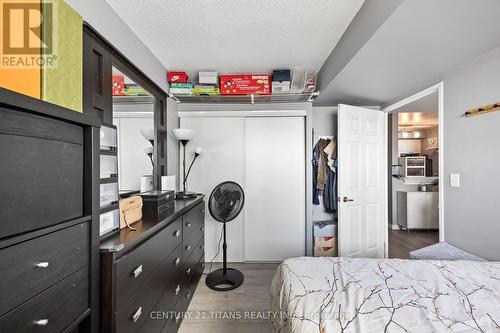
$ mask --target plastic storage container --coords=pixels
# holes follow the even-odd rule
[[[117,133],[116,128],[110,127],[105,125],[101,125],[100,132],[100,149],[105,150],[116,150],[117,146]]]
[[[100,157],[100,178],[102,179],[113,178],[117,178],[118,170],[118,160],[116,155],[105,155],[101,154]]]
[[[316,221],[313,226],[314,246],[313,253],[314,257],[329,256],[333,257],[338,255],[337,246],[337,225],[335,221]]]
[[[109,183],[107,184],[101,184],[100,187],[100,208],[112,205],[118,203],[119,197],[118,183]]]
[[[119,210],[117,209],[104,213],[103,212],[100,216],[100,236],[101,236],[112,231],[119,228]]]

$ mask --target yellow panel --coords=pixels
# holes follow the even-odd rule
[[[42,73],[42,98],[47,101],[82,113],[83,91],[83,21],[81,16],[62,0],[54,0],[57,4],[57,25],[54,43],[57,43],[57,65],[53,68],[43,68]]]

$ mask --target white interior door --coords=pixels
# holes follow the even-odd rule
[[[193,129],[195,133],[193,140],[189,142],[186,152],[187,166],[191,161],[194,155],[194,151],[197,146],[203,148],[203,152],[194,164],[188,179],[188,190],[206,194],[206,201],[215,186],[225,181],[235,181],[244,188],[244,118],[180,118],[180,124],[181,128]],[[244,214],[240,213],[237,218],[227,224],[227,230],[228,262],[244,262],[243,233],[243,222]],[[222,225],[211,217],[207,210],[205,228],[205,260],[210,262],[219,249],[219,242]],[[221,251],[215,261],[222,261]],[[182,149],[181,155],[180,163],[182,163]],[[183,184],[180,179],[177,184]]]
[[[246,185],[244,242],[245,246],[245,261],[280,261],[285,259],[304,255],[305,239],[305,135],[304,117],[266,117],[264,118],[246,118],[245,123],[245,181]]]
[[[381,111],[340,104],[338,110],[338,195],[340,199],[338,207],[338,239],[340,256],[349,257],[366,257],[381,258],[385,256],[387,205],[386,128],[386,114]]]

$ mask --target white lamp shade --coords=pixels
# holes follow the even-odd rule
[[[195,152],[196,154],[200,155],[202,153],[203,149],[200,147],[196,147]]]
[[[181,141],[182,140],[190,141],[194,136],[194,131],[190,129],[186,129],[178,128],[179,129],[174,129],[172,130],[173,134],[177,140]]]
[[[153,147],[151,146],[147,146],[149,147],[145,147],[144,150],[144,151],[147,155],[152,154],[153,154]]]
[[[153,134],[155,134],[153,129],[141,129],[140,131],[142,135],[146,140],[150,141],[154,141],[155,135]]]

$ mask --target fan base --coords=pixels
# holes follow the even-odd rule
[[[239,271],[235,269],[228,268],[225,275],[223,269],[219,269],[214,271],[207,275],[206,280],[206,285],[211,289],[217,291],[227,291],[235,289],[240,286],[244,282],[244,278],[243,274]]]
[[[198,195],[194,192],[188,192],[178,191],[180,192],[176,192],[176,199],[184,200],[189,199],[195,198]]]

